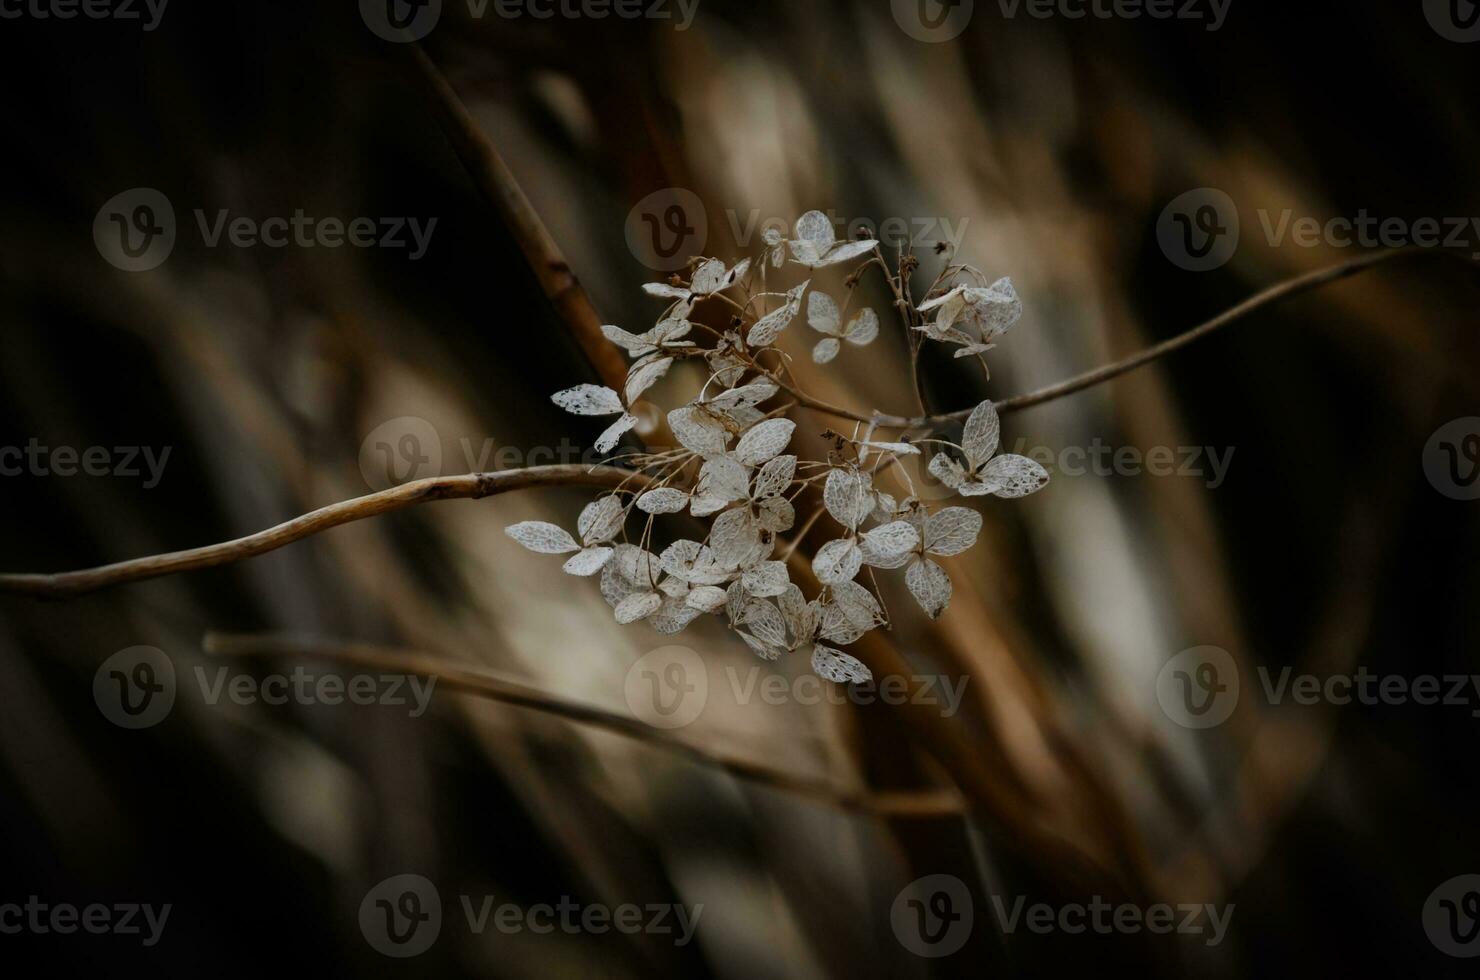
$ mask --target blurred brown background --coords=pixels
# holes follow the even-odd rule
[[[1441,424],[1478,413],[1476,276],[1457,263],[1417,259],[1290,301],[1131,377],[1004,420],[1007,447],[1210,447],[1231,457],[1225,477],[1065,472],[1030,500],[985,504],[982,544],[952,564],[956,599],[936,625],[891,591],[892,645],[916,672],[967,680],[962,709],[943,720],[1004,803],[963,806],[952,772],[888,706],[739,703],[731,677],[805,674],[803,660],[762,666],[718,626],[699,624],[673,641],[640,626],[617,629],[597,591],[502,535],[518,519],[572,521],[586,493],[546,491],[435,505],[344,528],[244,564],[56,603],[0,598],[0,901],[173,903],[158,945],[119,935],[0,934],[0,952],[43,962],[44,974],[580,976],[1058,976],[1080,968],[1229,977],[1461,972],[1424,931],[1424,907],[1440,884],[1479,869],[1475,720],[1468,705],[1270,706],[1255,671],[1458,676],[1476,671],[1476,504],[1444,496],[1424,475],[1424,447]],[[1476,47],[1445,38],[1418,3],[1231,3],[1217,30],[1204,20],[1037,17],[978,0],[958,37],[934,43],[911,35],[890,3],[700,1],[686,30],[673,19],[479,16],[450,0],[422,43],[503,157],[606,320],[640,332],[659,311],[638,287],[658,277],[624,234],[635,205],[667,187],[697,194],[707,221],[704,252],[732,259],[758,250],[750,219],[789,221],[811,208],[963,231],[960,257],[1017,283],[1028,313],[993,355],[990,385],[945,359],[926,362],[931,401],[952,410],[1047,384],[1180,332],[1272,282],[1357,255],[1356,249],[1271,243],[1258,216],[1477,216]],[[412,418],[446,474],[587,447],[600,429],[560,413],[547,395],[597,375],[538,287],[516,237],[462,166],[402,45],[378,38],[354,3],[174,3],[152,31],[119,19],[0,19],[6,150],[0,157],[0,447],[170,447],[160,478],[22,473],[0,477],[3,571],[56,571],[222,540],[369,490],[362,451],[373,432],[398,437]],[[924,811],[859,812],[724,774],[653,741],[440,689],[419,718],[400,706],[205,704],[194,669],[257,675],[328,664],[304,652],[233,662],[203,652],[208,631],[299,636],[435,653],[624,716],[629,667],[672,641],[698,651],[711,675],[707,708],[680,736],[704,748],[852,789],[927,802]],[[1102,884],[1123,901],[1234,905],[1227,936],[1005,932],[992,899],[1086,903]],[[518,903],[703,903],[692,943],[660,935],[471,932],[458,896]],[[403,248],[206,246],[193,213],[437,218],[424,256]],[[907,412],[912,395],[898,334],[816,371],[801,323],[786,343],[811,391],[833,402]],[[1157,674],[1178,651],[1208,645],[1231,652],[1245,684],[1235,716],[1210,731],[1175,725],[1156,701]],[[415,960],[380,956],[356,918],[375,883],[405,872],[434,881],[444,906],[439,940]],[[93,244],[94,217],[114,195],[144,186],[166,194],[179,225],[169,260],[145,273],[115,269]],[[180,686],[169,718],[134,732],[109,722],[92,696],[99,664],[136,644],[166,651]],[[1219,188],[1240,213],[1242,233],[1232,260],[1207,273],[1184,270],[1158,246],[1158,219],[1180,194]],[[909,881],[951,874],[971,892],[974,921],[961,951],[933,960],[906,949],[889,911]],[[1099,870],[1084,877],[1023,830],[1044,829]],[[694,378],[675,374],[654,400],[676,406]],[[835,421],[803,415],[804,446]]]

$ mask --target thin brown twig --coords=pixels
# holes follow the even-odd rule
[[[70,598],[113,585],[218,566],[258,556],[334,527],[432,501],[455,499],[478,499],[513,490],[562,485],[616,489],[634,481],[645,488],[648,477],[636,471],[607,466],[564,464],[501,471],[428,478],[323,507],[266,530],[218,544],[130,560],[83,570],[50,574],[0,574],[0,594],[16,594],[47,598]]]
[[[419,652],[277,634],[232,634],[211,632],[204,637],[203,648],[209,655],[251,657],[310,657],[348,665],[433,679],[444,689],[528,709],[662,747],[746,781],[803,796],[849,811],[896,816],[937,816],[961,814],[963,806],[961,799],[948,791],[876,793],[838,786],[828,780],[811,778],[707,748],[633,718],[547,692],[445,658],[430,656]]]
[[[1460,253],[1417,247],[1411,247],[1367,255],[1289,279],[1262,290],[1208,321],[1130,356],[1057,383],[995,403],[999,416],[1047,403],[1116,378],[1180,349],[1267,306],[1353,276],[1388,262],[1419,255],[1437,255],[1476,266],[1476,261]],[[773,375],[772,379],[804,406],[834,416],[894,429],[923,428],[965,419],[973,409],[912,418],[882,413],[866,414],[825,402],[807,395]]]

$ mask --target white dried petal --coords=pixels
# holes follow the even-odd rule
[[[730,436],[719,422],[705,412],[692,406],[683,406],[668,412],[667,419],[670,429],[683,447],[705,458],[723,453]]]
[[[642,288],[650,295],[661,298],[684,299],[689,298],[689,290],[664,283],[645,283]]]
[[[712,549],[695,541],[681,538],[669,546],[661,555],[660,564],[669,575],[696,585],[717,585],[729,578],[730,572],[718,562]]]
[[[625,412],[621,417],[604,431],[598,438],[594,444],[594,448],[600,453],[604,454],[610,452],[625,433],[637,425],[639,420],[636,416]]]
[[[859,312],[849,323],[844,332],[844,337],[849,343],[859,346],[870,344],[877,336],[879,331],[879,319],[877,313],[872,309],[864,309]]]
[[[746,338],[747,344],[753,348],[769,346],[792,321],[796,316],[800,308],[802,295],[810,281],[806,281],[787,292],[785,303],[763,317],[752,326]]]
[[[583,384],[554,393],[551,397],[554,403],[567,411],[578,415],[595,416],[615,414],[623,411],[624,407],[617,392],[607,387],[593,384]]]
[[[604,543],[614,537],[622,528],[625,516],[625,510],[621,498],[614,494],[598,498],[585,506],[578,519],[577,530],[583,543],[588,546]]]
[[[990,341],[1006,332],[1020,320],[1023,312],[1023,305],[1010,279],[1005,277],[985,289],[977,288],[967,290],[969,306],[967,314],[970,324],[980,330],[983,342]]]
[[[668,514],[680,512],[689,502],[688,494],[671,487],[662,487],[645,492],[637,499],[636,506],[647,514]]]
[[[836,338],[826,338],[815,345],[812,352],[813,362],[819,364],[828,364],[835,359],[841,348],[841,342]]]
[[[635,357],[650,353],[655,349],[654,345],[644,336],[633,334],[616,325],[602,325],[601,330],[604,336],[609,340],[622,347],[631,355]]]
[[[672,635],[680,632],[701,615],[702,611],[688,604],[686,597],[677,596],[664,599],[658,609],[648,617],[648,623],[656,632],[666,635]]]
[[[797,456],[788,454],[777,456],[764,464],[756,475],[752,496],[756,500],[779,496],[785,492],[793,482],[797,460]]]
[[[636,586],[645,591],[653,588],[661,574],[661,565],[657,556],[638,546],[624,543],[615,546],[615,554],[612,565],[620,575]]]
[[[855,658],[849,655],[818,643],[814,648],[811,660],[812,669],[820,676],[836,683],[866,683],[872,680],[872,675],[868,668]]]
[[[945,453],[938,453],[931,461],[928,467],[929,473],[946,486],[953,489],[960,489],[966,481],[966,473],[959,463]]]
[[[776,661],[784,650],[767,644],[743,631],[738,631],[738,635],[744,640],[753,653],[765,660]]]
[[[796,423],[784,418],[776,418],[761,422],[744,434],[736,445],[734,456],[744,466],[757,466],[770,460],[786,448],[792,437]]]
[[[563,554],[580,550],[580,546],[565,530],[553,524],[540,521],[526,521],[505,527],[505,533],[528,550],[542,554]]]
[[[975,544],[982,526],[982,516],[977,512],[966,507],[953,506],[944,508],[932,514],[926,519],[923,540],[924,550],[937,556],[948,557],[960,554]]]
[[[785,621],[777,607],[771,603],[758,599],[753,599],[745,604],[741,617],[741,623],[749,628],[756,637],[768,645],[783,648],[787,646]]]
[[[832,221],[821,210],[811,210],[799,217],[794,226],[794,240],[810,243],[820,247],[830,245],[836,240]]]
[[[834,265],[849,261],[863,256],[870,252],[877,246],[877,242],[873,240],[856,240],[837,244],[825,250],[815,259],[807,264],[815,268],[820,268]]]
[[[710,542],[718,563],[735,568],[759,543],[760,530],[749,512],[748,508],[738,507],[721,514],[715,521],[711,529]]]
[[[919,312],[928,312],[944,306],[948,302],[952,303],[954,309],[958,310],[964,307],[964,296],[967,286],[957,286],[946,293],[922,302],[918,307]]]
[[[771,597],[778,596],[785,592],[791,584],[788,579],[785,563],[780,561],[763,561],[752,566],[745,571],[742,577],[742,583],[745,589],[750,595],[758,597]]]
[[[835,300],[829,295],[819,290],[815,290],[807,297],[807,321],[811,328],[829,336],[838,336],[841,321],[839,308]]]
[[[1039,490],[1049,482],[1049,475],[1042,466],[1030,458],[1019,455],[1006,454],[992,459],[983,469],[980,475],[982,483],[992,488],[990,492],[1001,498],[1019,498]]]
[[[628,404],[632,404],[649,388],[666,374],[673,363],[673,357],[663,357],[641,362],[632,367],[627,377],[624,389]]]
[[[817,627],[819,605],[807,601],[799,587],[790,583],[778,598],[778,604],[792,637],[793,645],[809,642]]]
[[[566,573],[577,576],[586,577],[593,575],[602,570],[612,558],[614,552],[611,547],[587,547],[570,558],[563,564],[563,569]]]
[[[704,613],[711,613],[716,612],[726,604],[727,596],[726,590],[713,585],[695,587],[688,594],[686,600],[688,605]]]
[[[616,605],[615,614],[616,621],[620,624],[628,624],[647,617],[657,611],[663,602],[663,598],[656,592],[642,592],[627,596]]]
[[[826,584],[840,583],[852,580],[858,573],[862,565],[863,555],[856,542],[850,539],[839,539],[827,543],[819,549],[812,563],[814,573],[820,581]]]
[[[706,517],[724,510],[734,502],[722,496],[699,494],[692,499],[690,510],[692,515],[696,517]]]
[[[750,480],[749,470],[734,458],[729,456],[719,456],[707,461],[701,466],[697,483],[697,491],[700,496],[708,498],[721,498],[727,501],[733,501],[747,498],[749,494]]]
[[[941,566],[930,560],[922,558],[910,565],[906,572],[906,585],[921,607],[933,619],[937,619],[942,614],[949,602],[952,594],[952,584],[948,575]]]
[[[695,271],[690,282],[690,292],[697,296],[703,296],[711,294],[726,285],[726,267],[724,262],[718,259],[707,259]]]
[[[854,624],[865,630],[870,629],[884,622],[883,612],[877,600],[869,590],[859,583],[852,581],[835,583],[832,587],[833,604]]]
[[[859,444],[875,451],[890,453],[897,455],[920,455],[920,449],[915,445],[904,442],[883,442],[867,441]]]
[[[885,558],[893,557],[912,551],[919,546],[920,540],[916,528],[906,521],[901,520],[892,522],[870,530],[863,535],[864,546],[875,554]]]
[[[987,399],[975,407],[968,418],[964,429],[962,446],[968,462],[968,468],[973,471],[980,469],[997,451],[1000,439],[1000,421],[995,407],[991,401]]]
[[[793,506],[788,500],[778,497],[773,497],[758,501],[755,506],[757,522],[763,530],[775,533],[783,532],[790,529],[795,523],[795,514]]]
[[[775,383],[768,381],[757,381],[719,393],[707,402],[708,406],[728,412],[740,408],[753,408],[776,394],[779,389]]]
[[[824,505],[831,516],[847,529],[855,529],[868,515],[875,505],[871,493],[872,480],[867,474],[854,470],[832,469],[825,480],[823,496]]]

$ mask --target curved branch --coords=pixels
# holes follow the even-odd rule
[[[1178,335],[1123,359],[1088,371],[1069,379],[995,403],[998,413],[1002,415],[1054,401],[1121,376],[1190,344],[1267,306],[1356,275],[1382,264],[1403,258],[1425,255],[1441,256],[1475,266],[1475,260],[1461,253],[1418,247],[1410,247],[1367,255],[1286,280],[1259,292],[1219,315]],[[880,413],[867,414],[836,406],[811,397],[773,375],[773,380],[804,406],[828,414],[885,428],[909,429],[926,427],[966,419],[972,408],[936,415],[911,418]]]
[[[207,568],[251,558],[337,526],[427,502],[451,499],[477,499],[513,490],[560,485],[605,488],[617,488],[626,485],[647,486],[646,475],[617,467],[567,464],[423,479],[323,507],[253,535],[203,547],[136,559],[83,570],[51,574],[0,574],[0,594],[15,594],[49,598],[69,598],[114,585]]]
[[[408,651],[287,636],[208,633],[203,642],[205,653],[218,656],[313,657],[343,664],[434,679],[442,688],[535,711],[666,748],[697,762],[726,772],[742,780],[796,794],[849,811],[896,816],[936,816],[962,813],[962,800],[948,792],[873,793],[835,785],[829,781],[800,775],[704,747],[633,718],[546,692],[449,659]]]

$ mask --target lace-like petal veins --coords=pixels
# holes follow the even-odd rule
[[[780,561],[762,561],[752,566],[744,572],[742,579],[743,586],[750,595],[758,597],[770,597],[779,596],[786,592],[791,583],[789,582],[785,563]]]
[[[966,474],[964,469],[946,453],[938,453],[931,461],[928,467],[928,472],[948,488],[959,490],[966,481]]]
[[[691,514],[696,517],[706,517],[724,510],[734,502],[722,496],[700,494],[695,496],[691,502]]]
[[[713,408],[719,409],[727,412],[738,408],[753,407],[775,395],[779,389],[777,385],[769,381],[757,381],[717,394],[706,403]]]
[[[744,499],[749,495],[750,479],[749,471],[734,458],[727,456],[719,456],[706,461],[700,469],[697,485],[697,491],[700,496],[706,498],[718,498],[728,501]]]
[[[875,505],[871,495],[871,479],[867,474],[854,470],[832,469],[824,482],[823,504],[831,516],[847,529],[855,529],[868,515]]]
[[[689,290],[664,283],[645,283],[643,287],[644,291],[652,296],[663,298],[680,299],[687,299],[690,295]]]
[[[906,585],[921,607],[933,619],[939,618],[949,603],[952,593],[952,583],[947,573],[937,564],[929,559],[922,558],[910,565],[906,572]]]
[[[814,363],[821,364],[827,364],[833,361],[841,350],[841,342],[836,338],[829,337],[817,343],[813,349],[812,356]]]
[[[844,337],[849,343],[859,346],[870,344],[877,336],[879,331],[879,321],[877,313],[872,309],[863,309],[849,323],[844,333]]]
[[[840,336],[840,312],[836,302],[830,295],[815,289],[807,298],[807,321],[811,328],[829,336]]]
[[[1023,312],[1023,305],[1010,278],[1004,277],[988,288],[968,289],[969,310],[967,314],[971,321],[981,332],[983,342],[988,342],[1005,333],[1020,320]]]
[[[627,596],[618,603],[615,610],[615,617],[617,622],[624,625],[643,619],[657,611],[663,602],[663,597],[655,592],[641,592]]]
[[[809,281],[797,286],[787,292],[785,303],[764,316],[753,325],[746,337],[747,344],[754,349],[768,346],[774,342],[776,338],[795,318],[800,308],[802,295]]]
[[[993,489],[989,491],[1002,498],[1019,498],[1039,490],[1049,482],[1049,475],[1042,466],[1030,458],[1018,455],[1006,454],[992,459],[981,471],[981,481]]]
[[[621,530],[625,516],[625,510],[621,498],[614,494],[601,497],[586,505],[578,518],[577,529],[583,543],[588,546],[599,544],[610,540]]]
[[[793,506],[788,500],[778,497],[762,499],[756,505],[756,518],[761,528],[774,534],[789,530],[795,524],[795,514]]]
[[[624,349],[632,356],[637,357],[651,352],[656,349],[646,337],[633,334],[615,325],[601,325],[601,331],[606,338]]]
[[[657,556],[639,547],[629,544],[620,544],[615,546],[615,554],[612,564],[621,576],[637,587],[637,591],[650,591],[656,584],[661,572],[661,565]]]
[[[740,463],[746,466],[758,466],[772,459],[784,449],[790,441],[795,428],[795,423],[786,418],[776,418],[761,422],[744,434],[736,446],[734,454]]]
[[[797,456],[788,454],[775,457],[763,465],[755,478],[752,497],[757,500],[779,496],[785,492],[793,482],[797,460]]]
[[[799,217],[794,226],[794,240],[810,243],[819,247],[825,247],[834,243],[835,235],[833,224],[821,210],[811,210]]]
[[[609,547],[589,547],[574,555],[564,563],[563,569],[566,573],[577,576],[586,577],[593,575],[602,570],[612,558],[614,551]]]
[[[839,539],[827,543],[819,549],[812,563],[813,572],[823,584],[833,584],[850,581],[857,575],[862,565],[863,555],[861,550],[852,539]]]
[[[702,615],[702,611],[688,604],[686,596],[674,596],[663,599],[658,610],[651,614],[648,620],[649,625],[657,632],[664,635],[672,635],[680,632],[695,619]]]
[[[982,526],[982,517],[978,512],[964,507],[953,506],[944,508],[932,514],[926,519],[923,545],[925,551],[938,556],[948,557],[960,554],[975,544]]]
[[[869,531],[863,535],[864,545],[877,554],[886,557],[896,556],[912,551],[918,547],[920,540],[916,529],[909,522],[900,520],[886,524]]]
[[[718,587],[710,585],[696,587],[689,592],[686,599],[688,605],[704,613],[711,613],[716,612],[725,606],[727,597],[726,590]]]
[[[673,363],[673,358],[665,357],[643,362],[636,365],[629,371],[624,388],[628,404],[635,402],[641,395],[666,374]]]
[[[776,661],[784,651],[780,648],[771,646],[743,631],[738,631],[738,635],[744,640],[751,651],[761,658],[770,661]]]
[[[962,447],[968,460],[969,468],[973,471],[980,469],[997,451],[1000,439],[1000,423],[997,412],[992,402],[987,400],[975,407],[968,418],[964,428]]]
[[[812,653],[811,664],[813,671],[819,676],[836,683],[865,683],[872,680],[872,675],[868,668],[855,658],[842,652],[818,643]]]
[[[957,490],[960,495],[966,497],[983,496],[993,494],[1000,488],[1000,484],[996,483],[971,482],[962,484]]]
[[[564,554],[580,550],[580,545],[563,529],[550,523],[538,521],[527,521],[514,524],[505,528],[505,533],[514,540],[530,551],[542,554]]]
[[[635,415],[624,413],[621,417],[604,431],[598,438],[594,444],[594,448],[600,453],[604,454],[612,451],[622,436],[628,431],[635,427],[639,420]]]
[[[725,429],[703,412],[691,406],[685,406],[669,411],[667,418],[670,429],[683,447],[706,458],[724,453],[729,436]]]
[[[552,394],[552,401],[558,406],[573,414],[591,416],[609,415],[624,412],[624,407],[617,392],[607,387],[591,384],[583,384]]]
[[[725,581],[731,573],[719,564],[711,548],[693,540],[681,539],[665,549],[660,559],[661,566],[669,575],[696,585],[717,585]]]
[[[834,604],[851,622],[865,630],[881,625],[884,621],[883,611],[877,600],[869,590],[857,582],[847,581],[834,584],[832,588]]]
[[[726,285],[725,279],[727,275],[725,263],[718,259],[707,259],[695,271],[690,282],[690,292],[697,296],[705,296],[713,293]]]
[[[667,514],[680,512],[688,503],[690,498],[684,492],[670,487],[662,487],[642,493],[635,505],[646,514]]]
[[[786,648],[786,629],[784,618],[774,604],[758,599],[753,599],[745,604],[741,619],[743,624],[748,627],[755,636],[770,646]]]
[[[817,606],[807,601],[800,588],[794,584],[789,584],[778,598],[778,603],[792,638],[792,646],[810,641],[817,626]]]
[[[716,558],[721,564],[732,567],[737,566],[759,542],[759,528],[751,517],[748,508],[738,507],[719,515],[712,526],[710,539]]]
[[[877,242],[870,240],[857,240],[835,245],[823,251],[817,259],[810,263],[815,269],[834,265],[853,260],[867,254],[876,247]]]

